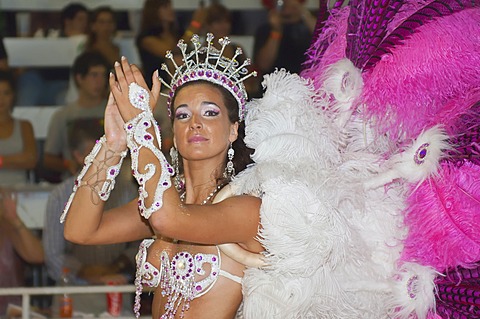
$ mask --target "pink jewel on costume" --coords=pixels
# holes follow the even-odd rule
[[[419,165],[423,164],[428,153],[428,148],[430,144],[428,143],[424,143],[418,148],[414,156],[414,160],[417,165]]]
[[[407,292],[408,296],[412,299],[415,299],[417,295],[418,277],[416,274],[408,279],[406,286],[407,286]]]

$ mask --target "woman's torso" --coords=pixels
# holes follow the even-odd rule
[[[11,130],[10,128],[11,133],[7,132],[1,135],[0,142],[0,156],[5,156],[10,155],[17,154],[23,151],[24,143],[22,133],[22,125],[21,120],[13,119],[13,125]],[[21,169],[12,169],[0,168],[0,185],[8,185],[23,184],[27,182],[27,175],[25,170]],[[8,129],[6,126],[4,129]]]

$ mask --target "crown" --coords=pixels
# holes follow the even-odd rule
[[[243,121],[246,111],[246,102],[248,98],[246,90],[243,81],[250,77],[258,75],[255,71],[250,73],[246,67],[251,64],[251,60],[248,58],[241,64],[235,59],[243,53],[241,48],[237,48],[234,55],[231,59],[223,56],[224,49],[231,43],[229,37],[219,38],[218,43],[223,47],[219,50],[212,45],[213,34],[209,33],[206,36],[206,46],[202,46],[198,35],[194,34],[190,40],[193,45],[193,49],[187,53],[187,45],[181,38],[178,42],[177,46],[180,50],[182,54],[184,63],[180,66],[176,64],[171,51],[167,51],[165,57],[171,60],[175,68],[173,75],[164,62],[161,66],[161,69],[167,72],[171,78],[171,82],[167,83],[160,77],[162,84],[170,89],[169,94],[160,93],[167,97],[167,104],[169,116],[171,116],[170,104],[177,88],[188,82],[204,80],[220,85],[227,90],[234,96],[238,103],[239,109],[239,120]]]

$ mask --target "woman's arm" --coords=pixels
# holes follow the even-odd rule
[[[12,243],[15,250],[24,261],[31,263],[42,263],[44,260],[44,251],[40,239],[33,234],[32,231],[27,228],[17,214],[16,206],[17,204],[16,198],[13,193],[2,191],[2,202],[0,214],[0,220],[3,216],[4,221],[8,224],[6,231],[7,235]]]
[[[283,27],[280,14],[275,10],[270,10],[269,15],[269,33],[257,51],[254,58],[255,63],[261,72],[266,72],[274,67],[274,63],[278,56],[278,51],[280,47],[281,39],[282,37]],[[257,35],[257,37],[261,35]]]
[[[79,176],[77,185],[65,209],[65,224],[64,233],[67,240],[82,244],[108,244],[138,240],[152,236],[153,232],[146,221],[139,215],[136,200],[117,208],[104,212],[104,201],[113,187],[111,173],[116,172],[121,162],[121,153],[126,151],[125,134],[123,127],[123,121],[114,102],[113,97],[109,96],[105,113],[105,141],[97,144],[92,152],[86,159],[86,164]]]
[[[139,44],[141,48],[154,55],[160,57],[164,57],[168,50],[173,50],[176,46],[176,40],[173,36],[169,37],[165,37],[161,38],[156,36],[150,35],[152,36],[146,36],[140,40]]]

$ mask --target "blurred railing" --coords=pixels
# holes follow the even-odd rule
[[[22,296],[22,319],[30,319],[30,306],[31,296],[36,295],[57,295],[66,293],[71,294],[83,294],[98,293],[117,292],[126,293],[135,292],[135,285],[106,285],[102,286],[81,286],[59,287],[27,287],[5,288],[0,288],[0,296]],[[134,318],[132,310],[132,316],[129,318]]]

